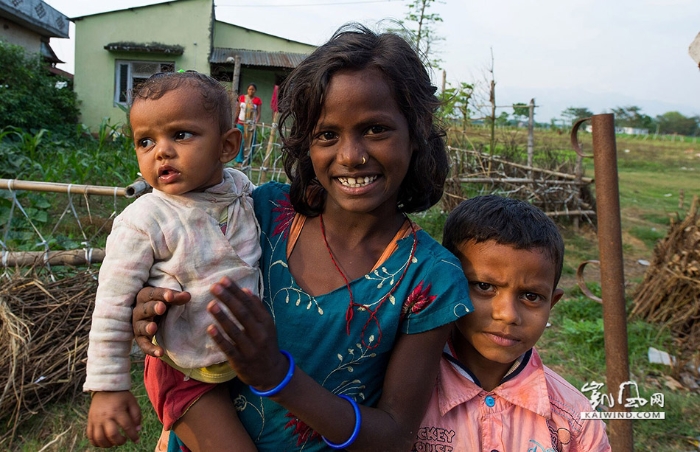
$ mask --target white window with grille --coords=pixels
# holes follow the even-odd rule
[[[117,104],[127,105],[131,100],[131,92],[136,88],[144,81],[154,74],[160,72],[173,72],[175,67],[174,62],[124,61],[126,60],[117,60],[116,65],[114,102]]]

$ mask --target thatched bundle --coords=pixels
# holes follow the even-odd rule
[[[0,288],[0,416],[1,423],[0,446],[11,441],[19,424],[54,401],[79,394],[85,375],[85,365],[91,317],[97,284],[94,274],[88,271],[52,282],[43,277],[15,275],[10,277],[4,276]]]
[[[696,195],[693,200],[690,210],[682,221],[673,222],[666,237],[655,246],[653,261],[646,273],[643,282],[637,287],[632,315],[637,315],[651,322],[668,328],[677,340],[681,354],[696,354],[700,348],[700,218],[698,214],[698,199]]]

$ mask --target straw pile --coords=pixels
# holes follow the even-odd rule
[[[18,275],[3,280],[0,290],[0,413],[1,428],[0,445],[11,442],[19,425],[51,403],[80,393],[85,374],[85,361],[87,350],[87,341],[97,282],[91,273],[85,272],[53,282],[37,276],[30,277]]]
[[[635,305],[631,314],[668,328],[678,343],[681,355],[696,354],[700,348],[700,218],[698,214],[698,196],[693,199],[690,210],[682,221],[673,222],[666,237],[658,243],[654,251],[654,259],[646,273],[643,281],[637,288],[635,295]]]

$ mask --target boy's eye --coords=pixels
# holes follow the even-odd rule
[[[535,293],[530,292],[526,292],[523,296],[527,300],[534,303],[539,302],[544,300],[544,298],[539,295]]]
[[[148,148],[154,145],[155,143],[152,139],[148,138],[144,138],[137,141],[137,146],[140,148]]]
[[[493,286],[490,284],[482,282],[473,282],[469,284],[471,286],[479,292],[482,293],[487,293],[493,291]]]
[[[183,131],[178,131],[180,132],[176,132],[175,136],[175,140],[185,140],[190,138],[194,135],[192,133]]]

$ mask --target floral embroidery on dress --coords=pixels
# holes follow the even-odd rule
[[[271,210],[275,216],[273,221],[275,225],[272,235],[275,236],[284,233],[283,238],[286,239],[288,235],[290,226],[296,213],[292,205],[288,194],[284,193],[284,198],[277,202],[273,202],[274,206]]]
[[[297,436],[297,446],[300,446],[306,442],[310,440],[314,440],[321,441],[321,436],[317,432],[312,429],[305,423],[299,419],[292,413],[288,413],[284,416],[291,419],[285,424],[285,429],[292,427],[294,428],[292,434]]]
[[[423,280],[418,284],[407,298],[402,307],[402,318],[406,316],[409,312],[414,314],[420,312],[431,304],[436,299],[436,295],[429,295],[431,287],[431,283],[426,285],[425,289],[423,289]]]

